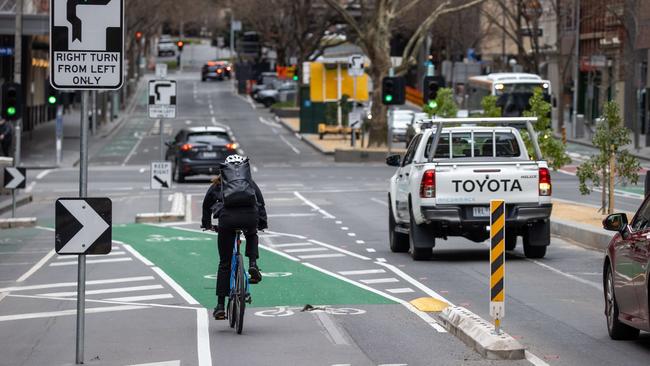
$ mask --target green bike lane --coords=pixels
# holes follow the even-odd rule
[[[218,258],[216,243],[217,235],[212,233],[193,232],[167,227],[137,224],[117,225],[113,229],[113,239],[130,245],[145,257],[164,271],[200,303],[208,309],[215,306],[216,273]],[[260,266],[265,275],[262,283],[250,286],[253,300],[251,307],[262,307],[320,305],[394,304],[394,302],[376,294],[330,276],[268,250],[260,247]],[[245,240],[242,244],[242,252],[245,245]]]

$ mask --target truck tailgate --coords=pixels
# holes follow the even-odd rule
[[[437,163],[436,168],[436,204],[468,204],[487,205],[493,199],[503,199],[510,203],[537,203],[539,199],[539,166],[535,161],[523,162],[456,163]]]

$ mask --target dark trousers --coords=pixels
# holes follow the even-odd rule
[[[236,230],[241,229],[246,240],[246,245],[245,254],[249,259],[256,260],[259,256],[258,246],[257,223],[258,219],[256,210],[245,211],[229,212],[223,212],[219,217],[218,240],[218,249],[220,258],[217,276],[217,287],[216,292],[217,296],[228,296],[230,289],[230,279],[231,263],[236,235]]]
[[[9,139],[6,138],[1,141],[0,142],[0,146],[2,150],[2,154],[7,157],[10,157],[12,141],[13,140]]]

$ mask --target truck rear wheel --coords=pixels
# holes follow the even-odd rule
[[[388,196],[389,210],[389,238],[390,248],[392,252],[399,253],[403,253],[408,252],[409,248],[409,242],[408,235],[401,233],[395,231],[396,222],[395,221],[392,209],[392,203],[391,205],[390,195]]]
[[[432,256],[432,250],[435,245],[435,239],[432,234],[426,228],[416,224],[415,220],[413,218],[413,213],[411,208],[410,213],[409,238],[410,255],[414,261],[429,260]]]
[[[539,259],[545,256],[547,248],[550,243],[550,223],[547,219],[546,221],[539,222],[526,229],[523,237],[524,253],[527,258]]]
[[[516,233],[509,233],[506,229],[505,244],[505,248],[507,251],[511,251],[515,249],[516,247],[517,241],[517,237]]]

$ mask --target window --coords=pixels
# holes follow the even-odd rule
[[[440,159],[477,157],[478,158],[505,157],[520,157],[521,153],[518,141],[513,133],[507,132],[499,132],[495,133],[489,132],[463,132],[461,133],[451,133],[451,148],[450,145],[450,134],[446,133],[440,137],[434,158]],[[425,157],[429,158],[433,135],[427,144]]]
[[[411,164],[414,158],[416,150],[422,137],[421,133],[415,137],[413,139],[409,145],[407,152],[406,152],[402,166],[405,166]]]
[[[648,199],[639,210],[633,221],[631,225],[634,232],[642,230],[650,229],[650,199]]]
[[[449,138],[449,134],[445,134],[440,136],[434,157],[436,158],[443,159],[448,159],[450,158],[449,154],[450,150]]]
[[[451,147],[452,158],[467,158],[472,157],[472,148],[471,133],[467,132],[468,133],[453,133],[451,142],[452,148]]]
[[[494,148],[493,139],[493,134],[490,132],[481,132],[477,133],[474,133],[474,157],[493,157],[494,153],[493,148]]]
[[[496,147],[496,157],[519,157],[521,154],[518,142],[515,137],[513,133],[495,133]]]
[[[211,133],[189,134],[187,141],[189,143],[195,143],[216,144],[221,143],[226,144],[230,141],[229,137],[226,133],[222,133],[214,132],[216,133]]]

